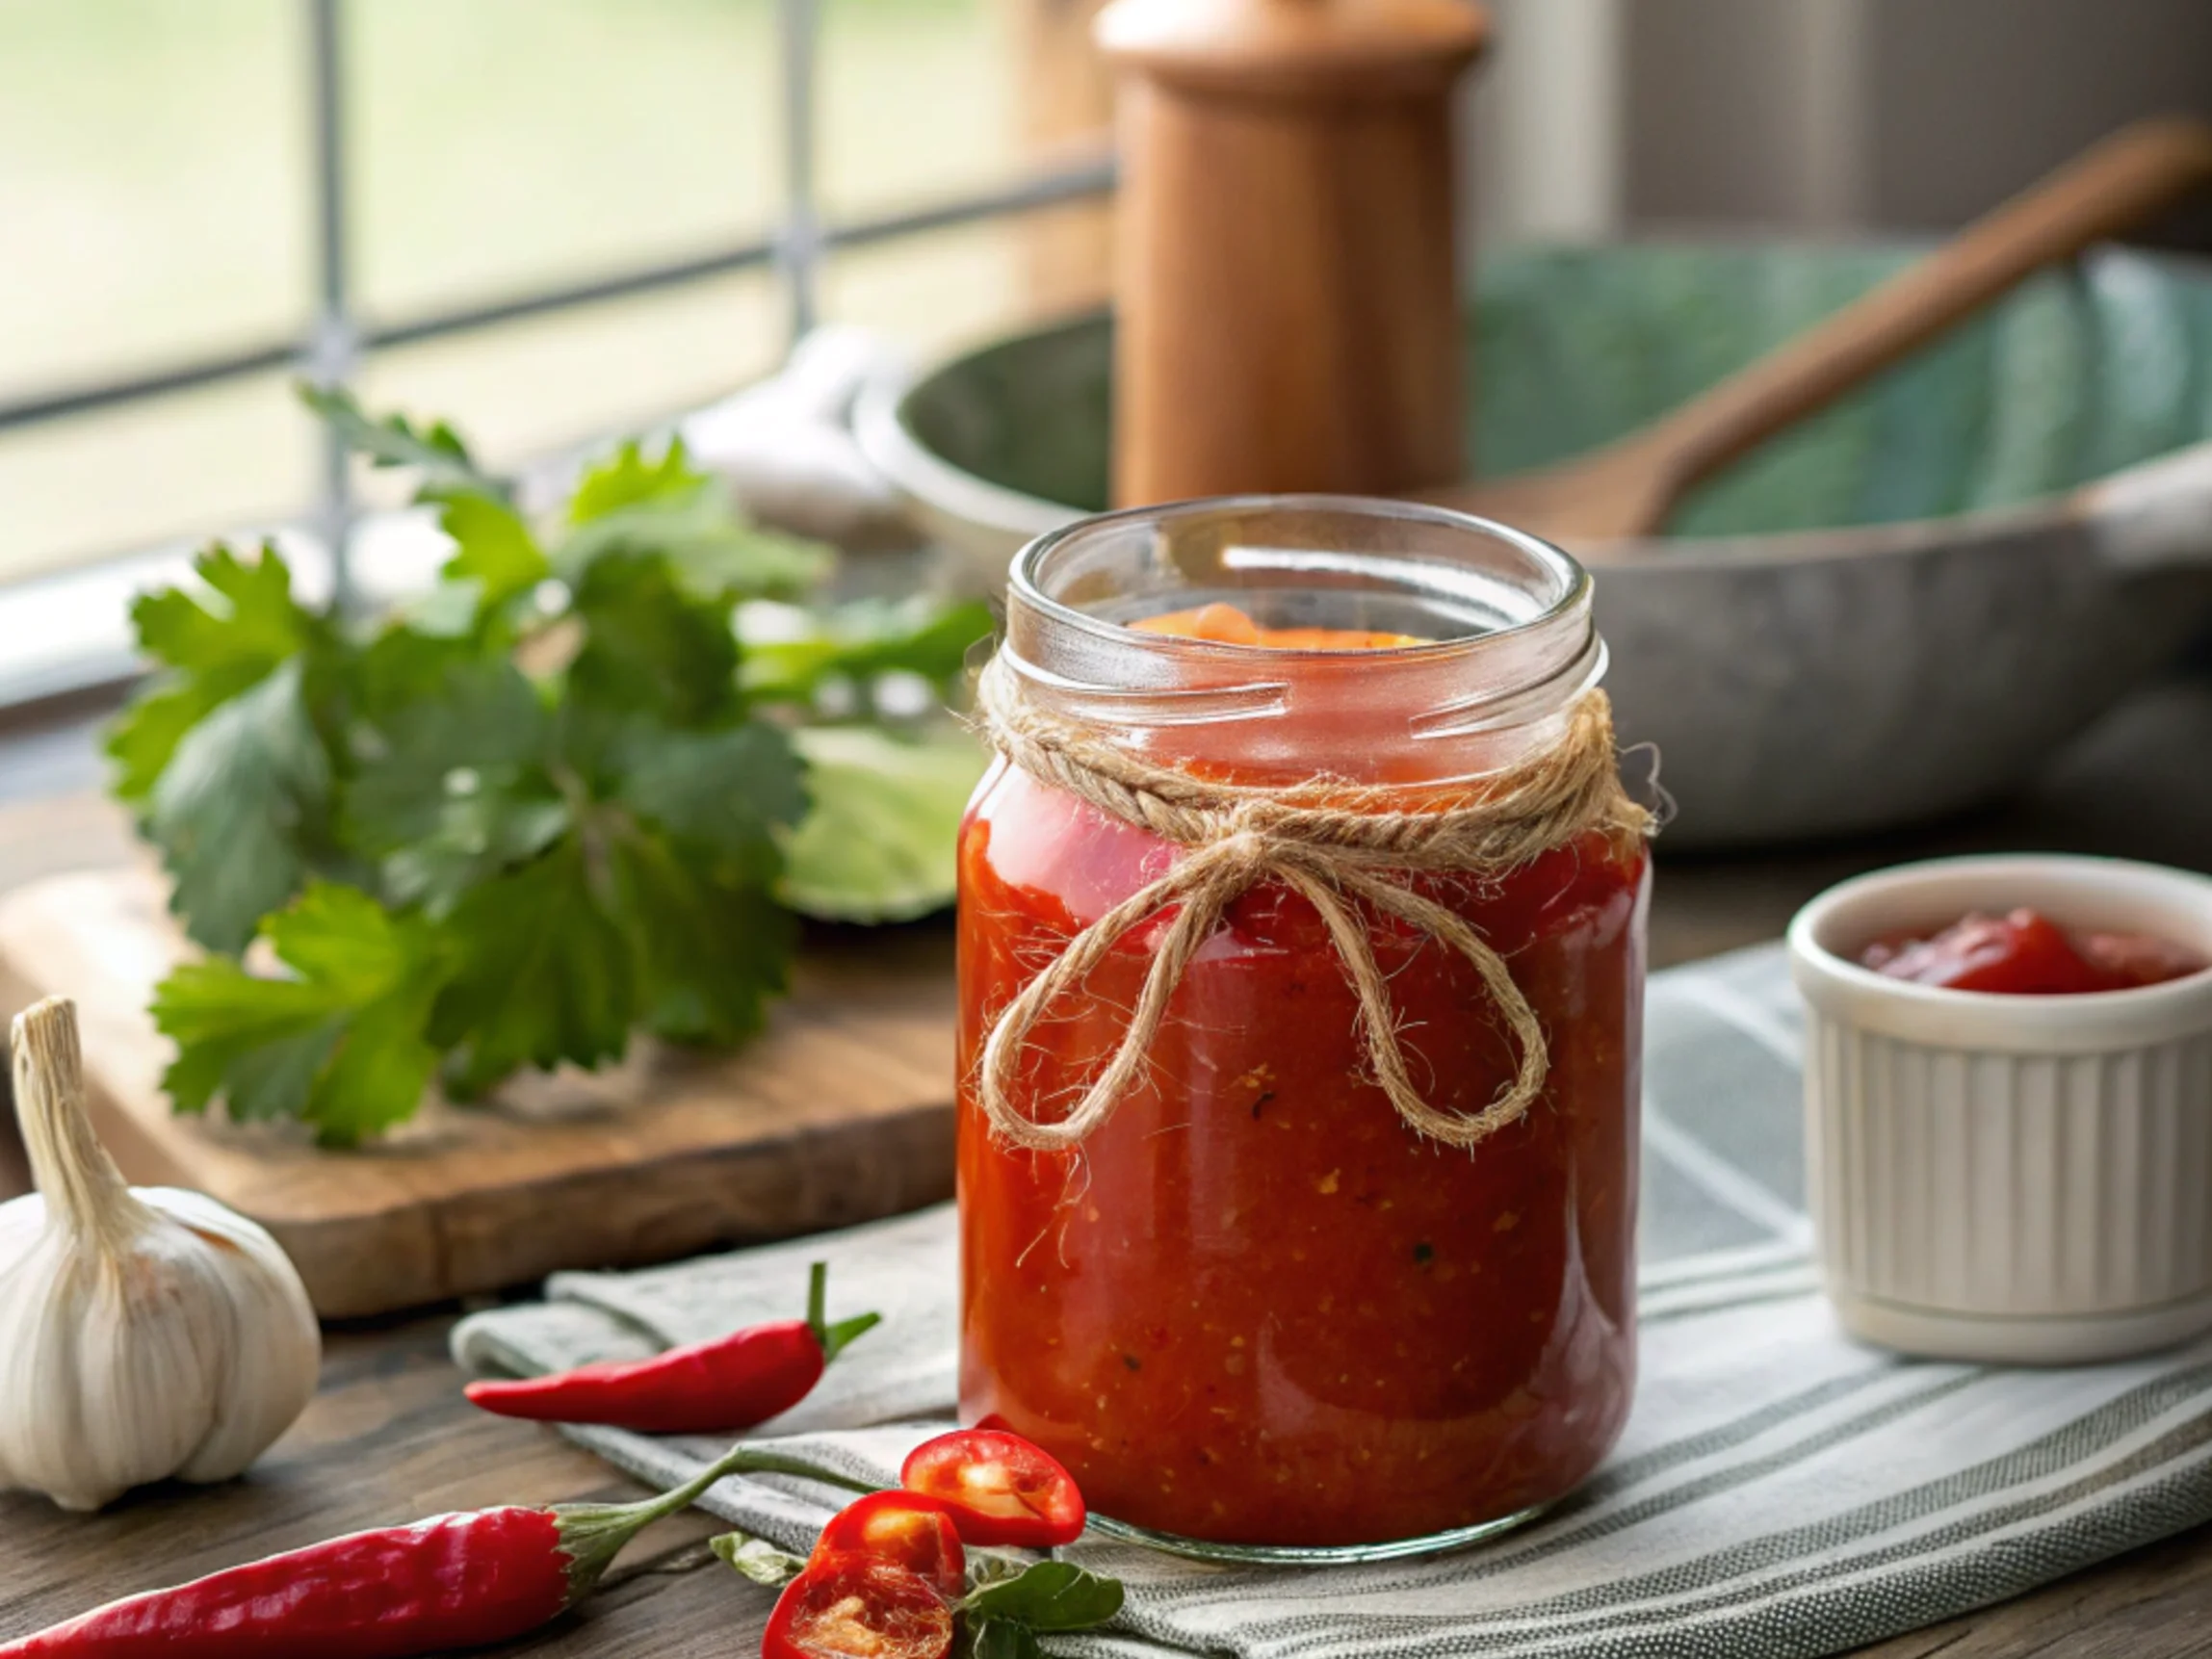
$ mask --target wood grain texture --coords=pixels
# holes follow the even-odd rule
[[[2032,1595],[1900,1637],[1862,1650],[1863,1659],[2190,1659],[2212,1654],[2212,1529],[2201,1528],[2139,1550],[2047,1587]]]
[[[605,1073],[521,1076],[485,1105],[459,1110],[435,1101],[387,1141],[346,1154],[318,1151],[292,1126],[241,1126],[174,1117],[159,1083],[171,1051],[144,1012],[153,985],[183,950],[155,871],[136,866],[46,878],[0,898],[0,1005],[13,1010],[52,993],[75,998],[85,1037],[90,1107],[129,1179],[202,1190],[266,1226],[293,1257],[325,1317],[379,1312],[533,1281],[558,1268],[636,1264],[674,1258],[724,1243],[841,1227],[947,1197],[951,1191],[952,990],[949,933],[927,927],[843,940],[801,960],[793,995],[775,1009],[767,1034],[736,1054],[704,1055],[638,1044],[626,1065]]]
[[[1119,194],[1113,493],[1122,505],[1241,492],[1287,490],[1386,494],[1456,475],[1461,458],[1463,372],[1454,273],[1449,91],[1481,43],[1480,14],[1472,7],[1264,0],[1123,0],[1101,14],[1100,40],[1119,74],[1122,185]]]

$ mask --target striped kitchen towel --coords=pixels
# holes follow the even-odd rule
[[[1067,1552],[1128,1585],[1126,1614],[1106,1634],[1055,1641],[1055,1651],[1120,1659],[1182,1652],[1276,1656],[1458,1655],[1771,1659],[1835,1653],[1993,1601],[2212,1516],[2212,1340],[2126,1364],[2039,1372],[1904,1361],[1846,1340],[1818,1294],[1801,1201],[1799,1013],[1780,948],[1762,947],[1653,976],[1648,1015],[1640,1391],[1624,1440],[1595,1478],[1532,1527],[1451,1557],[1329,1569],[1210,1568],[1098,1540]],[[907,1448],[948,1423],[954,1392],[955,1246],[951,1212],[942,1207],[851,1231],[627,1275],[560,1275],[543,1302],[475,1315],[455,1329],[455,1355],[473,1369],[527,1373],[697,1339],[783,1315],[807,1259],[830,1259],[836,1307],[882,1309],[897,1315],[832,1369],[813,1398],[759,1434],[850,1473],[889,1483]],[[795,1550],[807,1545],[837,1499],[801,1482],[725,1480],[705,1507]],[[650,1483],[673,1483],[692,1473],[720,1444],[586,1429],[576,1438]]]

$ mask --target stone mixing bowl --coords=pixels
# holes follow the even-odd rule
[[[1664,537],[1574,549],[1598,573],[1598,615],[1614,656],[1610,683],[1626,741],[1656,743],[1679,812],[1670,845],[1741,845],[1870,831],[1967,808],[2017,785],[2055,748],[2164,664],[2212,617],[2212,265],[2110,249],[2025,285],[1991,313],[1739,463],[1684,503]],[[1506,251],[1481,268],[1465,338],[1474,403],[1469,470],[1505,474],[1574,454],[1639,426],[1888,275],[1913,254],[1895,247],[1624,246]],[[1107,501],[1111,323],[1103,313],[1000,341],[911,381],[872,387],[855,415],[861,446],[983,590],[995,590],[1020,544]]]

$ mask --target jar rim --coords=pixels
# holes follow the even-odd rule
[[[1564,550],[1537,535],[1490,519],[1420,502],[1320,493],[1291,493],[1207,497],[1087,515],[1034,537],[1016,554],[1009,570],[1009,602],[1018,600],[1059,626],[1073,629],[1104,643],[1125,646],[1136,640],[1248,663],[1354,658],[1403,661],[1536,632],[1591,606],[1594,583],[1589,571]],[[1219,518],[1272,511],[1313,511],[1421,524],[1484,538],[1512,550],[1551,582],[1555,591],[1540,610],[1503,625],[1401,645],[1340,649],[1250,645],[1145,633],[1061,600],[1047,590],[1040,573],[1049,559],[1073,540],[1100,535],[1118,526]]]
[[[1395,500],[1314,494],[1208,497],[1089,517],[1036,538],[1013,561],[1000,659],[1039,705],[1124,744],[1190,764],[1248,766],[1262,754],[1281,776],[1461,778],[1495,771],[1554,738],[1574,699],[1602,680],[1607,655],[1595,624],[1592,577],[1567,554],[1531,534],[1443,507]],[[1236,645],[1128,626],[1168,609],[1177,594],[1188,602],[1268,600],[1274,616],[1418,636],[1418,643],[1347,650]]]

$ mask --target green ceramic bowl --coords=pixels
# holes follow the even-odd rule
[[[2029,282],[1989,314],[1746,458],[1681,505],[1665,537],[1591,552],[1624,730],[1659,743],[1681,812],[1676,842],[1757,842],[1864,830],[1956,809],[2000,791],[2161,662],[2212,612],[2212,448],[2195,449],[2212,436],[2212,267],[2114,251]],[[1467,329],[1470,473],[1502,475],[1574,454],[1638,427],[1853,298],[1913,257],[1909,248],[1636,245],[1502,252],[1482,266]],[[1031,535],[1106,505],[1112,324],[1100,314],[1003,340],[865,401],[861,443],[982,586],[996,586],[1013,552]]]

